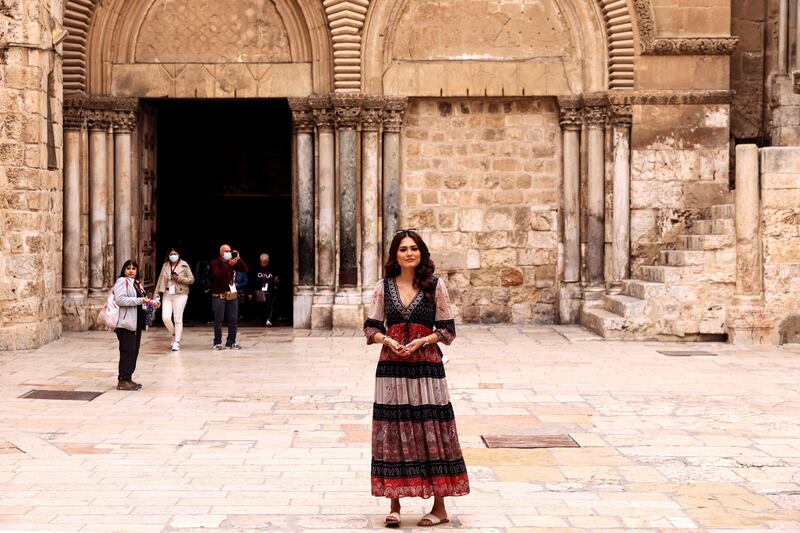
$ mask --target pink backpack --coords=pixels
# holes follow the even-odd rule
[[[100,322],[112,329],[116,328],[118,324],[119,314],[119,307],[115,301],[113,292],[108,295],[107,299],[98,316]]]

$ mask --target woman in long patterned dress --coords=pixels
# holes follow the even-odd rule
[[[433,508],[416,525],[431,526],[449,522],[443,497],[469,494],[469,481],[458,439],[454,415],[449,396],[439,343],[450,344],[455,337],[454,321],[448,294],[443,281],[433,276],[434,268],[427,246],[415,230],[402,230],[394,236],[385,267],[385,276],[375,287],[373,301],[364,329],[368,344],[379,343],[382,347],[376,373],[375,400],[373,411],[371,483],[372,495],[391,498],[390,512],[385,521],[386,527],[400,527],[400,497],[434,497]]]

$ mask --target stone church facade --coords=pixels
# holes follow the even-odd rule
[[[0,12],[0,350],[35,348],[66,331],[90,329],[121,264],[129,256],[139,260],[146,285],[153,287],[160,263],[159,236],[159,105],[172,101],[281,101],[291,113],[291,216],[284,225],[293,242],[292,319],[294,327],[321,329],[360,327],[392,236],[399,228],[415,227],[426,239],[456,305],[458,321],[469,323],[580,323],[608,337],[773,342],[796,341],[800,332],[800,71],[797,6],[795,0],[90,0],[4,0]]]

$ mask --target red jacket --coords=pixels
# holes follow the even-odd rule
[[[248,272],[248,268],[245,262],[240,259],[235,265],[231,266],[221,258],[218,257],[210,261],[211,289],[212,294],[219,294],[229,291],[229,285],[234,282],[235,271]]]

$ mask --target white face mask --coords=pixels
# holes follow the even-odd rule
[[[169,260],[174,263],[176,263],[179,259],[179,255],[175,254],[171,254],[170,256],[169,254]]]
[[[228,261],[232,259],[232,253],[230,252],[224,252],[223,255],[223,259],[226,261]]]

